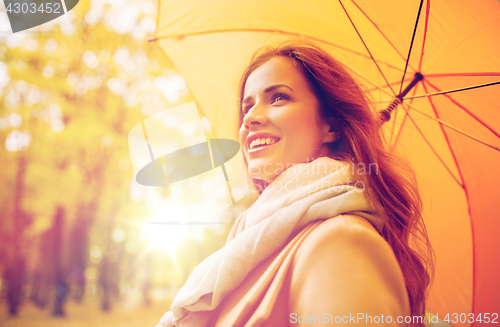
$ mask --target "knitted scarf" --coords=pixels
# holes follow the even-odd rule
[[[226,245],[199,264],[179,292],[173,302],[170,311],[163,316],[158,327],[207,327],[212,312],[230,292],[234,290],[257,265],[286,244],[292,236],[313,221],[328,219],[343,214],[354,214],[364,217],[381,233],[384,223],[368,200],[363,182],[355,179],[352,165],[326,157],[322,157],[311,162],[296,164],[287,169],[270,183],[253,205],[237,219],[229,235]]]

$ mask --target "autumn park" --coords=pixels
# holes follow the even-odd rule
[[[156,217],[169,214],[167,209],[159,211],[154,199],[169,197],[168,192],[135,184],[128,138],[130,130],[148,116],[193,100],[183,79],[161,50],[148,40],[156,28],[157,1],[126,1],[82,1],[72,10],[59,18],[23,32],[12,35],[4,8],[0,8],[0,300],[0,326],[154,326],[168,309],[173,298],[196,265],[209,255],[224,245],[230,227],[242,205],[233,206],[220,214],[226,215],[225,223],[195,226],[147,224]]]

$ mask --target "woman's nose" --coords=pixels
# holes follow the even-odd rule
[[[263,109],[264,108],[260,108],[260,106],[254,105],[244,117],[243,120],[244,125],[246,129],[250,129],[252,127],[257,127],[257,126],[266,124],[268,120],[268,118],[266,114]]]

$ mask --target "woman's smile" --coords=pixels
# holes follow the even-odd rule
[[[267,148],[277,143],[282,139],[274,135],[267,133],[258,132],[256,133],[249,133],[246,139],[247,148],[249,149],[248,153],[251,154],[255,153],[259,150]]]
[[[268,138],[266,139],[258,139],[254,141],[250,145],[249,150],[249,154],[253,154],[261,150],[266,149],[267,149],[278,142],[280,142],[275,139]]]

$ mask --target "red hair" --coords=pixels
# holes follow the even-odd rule
[[[361,85],[351,75],[348,68],[312,42],[292,39],[281,43],[276,46],[268,46],[257,50],[242,76],[239,91],[240,127],[243,121],[242,102],[246,80],[253,71],[275,56],[282,56],[290,59],[294,65],[307,79],[310,89],[318,99],[321,118],[333,127],[340,137],[331,147],[331,158],[349,162],[354,165],[363,164],[365,168],[375,164],[378,170],[375,174],[357,175],[368,187],[368,194],[371,199],[378,199],[382,207],[382,214],[385,224],[382,235],[392,248],[402,270],[409,299],[412,316],[421,316],[425,319],[425,305],[429,287],[434,273],[434,255],[421,214],[422,205],[414,170],[408,162],[390,152],[382,134],[380,121]],[[268,184],[264,181],[252,179],[260,194]],[[423,322],[411,325],[424,327]]]

